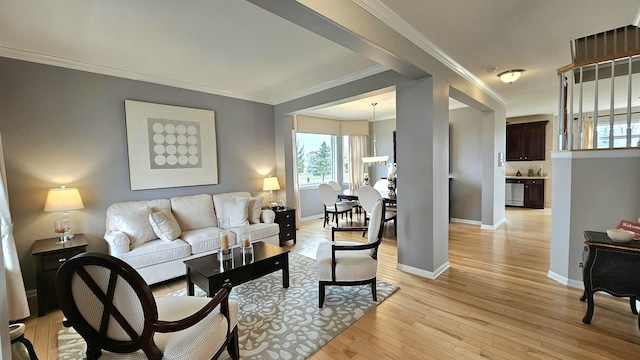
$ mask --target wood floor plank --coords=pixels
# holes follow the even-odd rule
[[[551,210],[507,208],[507,222],[495,230],[480,229],[477,225],[450,223],[449,228],[449,260],[451,267],[434,281],[397,270],[397,243],[393,233],[393,223],[385,227],[384,239],[379,250],[378,279],[397,284],[401,288],[310,357],[316,360],[407,359],[627,359],[640,358],[640,332],[637,326],[637,317],[630,312],[628,301],[599,293],[595,295],[595,311],[591,325],[581,323],[587,304],[579,301],[581,290],[566,287],[548,278]],[[32,340],[40,359],[57,359],[56,341],[62,315],[59,311],[53,311],[43,317],[27,319],[25,335]],[[285,246],[295,252],[314,258],[318,243],[331,240],[331,227],[323,228],[320,219],[302,222],[297,234],[298,244]],[[186,287],[184,278],[152,288],[156,296]],[[361,235],[341,233],[340,241],[363,241]]]

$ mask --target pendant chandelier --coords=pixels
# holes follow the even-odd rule
[[[377,141],[376,137],[375,114],[375,107],[378,103],[372,103],[373,109],[373,157],[362,157],[362,161],[364,166],[379,165],[385,165],[388,160],[389,156],[387,155],[377,156],[376,151],[376,141]]]

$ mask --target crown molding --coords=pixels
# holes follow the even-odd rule
[[[277,99],[273,102],[276,105],[306,96],[342,85],[374,75],[381,73],[388,70],[388,68],[379,64],[374,65],[336,79],[317,85],[311,87],[301,91]]]
[[[168,86],[190,90],[222,96],[244,100],[273,105],[275,104],[272,99],[233,92],[192,83],[140,73],[94,64],[67,59],[36,53],[0,46],[0,56],[20,60],[83,71],[133,80]]]
[[[427,38],[406,21],[381,2],[378,0],[353,0],[355,3],[393,29],[440,62],[459,75],[475,85],[502,105],[506,107],[509,103],[506,99],[492,89],[484,82],[470,72],[440,49]]]

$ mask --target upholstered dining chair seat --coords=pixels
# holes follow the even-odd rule
[[[337,203],[336,203],[332,206],[327,206],[327,211],[334,212],[346,212],[350,210],[355,206],[352,202],[348,202],[342,203],[343,202],[339,202]]]

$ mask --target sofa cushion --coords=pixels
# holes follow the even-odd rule
[[[149,213],[149,221],[155,234],[162,240],[167,241],[171,241],[177,239],[181,234],[181,230],[177,221],[169,209],[163,209],[156,212]]]
[[[250,197],[248,204],[248,219],[251,224],[256,224],[260,223],[260,218],[262,207],[263,201],[263,197]]]
[[[168,242],[167,241],[155,240],[147,242],[137,247],[126,253],[120,255],[119,257],[130,265],[135,268],[139,268],[170,261],[190,256],[191,254],[191,246],[185,242],[177,238],[176,240]]]
[[[250,234],[252,243],[272,236],[277,236],[279,233],[279,224],[267,224],[261,223],[259,224],[253,224],[247,227],[241,228],[235,228],[230,230],[236,234],[238,238],[245,234]]]
[[[225,204],[229,202],[235,202],[235,199],[239,197],[246,198],[252,198],[251,193],[242,191],[244,192],[233,192],[217,194],[212,195],[213,201],[215,207],[215,211],[218,218],[231,218],[230,214],[225,214]],[[248,208],[247,210],[247,218],[248,216]]]
[[[236,197],[236,198],[226,201],[221,204],[221,215],[219,212],[218,216],[221,218],[228,218],[230,227],[243,227],[249,225],[248,216],[248,204],[249,198],[245,197]]]
[[[151,240],[158,239],[149,222],[149,215],[152,211],[147,207],[143,207],[145,208],[127,213],[122,213],[113,215],[113,220],[119,230],[125,233],[129,237],[131,249],[135,248],[144,243]]]
[[[207,227],[209,228],[196,229],[183,232],[180,238],[192,246],[191,247],[192,254],[196,254],[213,250],[219,249],[220,247],[219,228],[215,227]],[[236,237],[232,232],[229,237],[229,246],[234,246],[237,242]]]
[[[190,230],[217,226],[216,215],[214,211],[212,196],[205,194],[199,195],[176,197],[170,199],[172,211],[182,231],[188,231]]]

